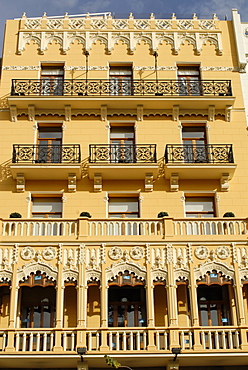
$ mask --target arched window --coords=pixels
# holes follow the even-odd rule
[[[198,283],[197,293],[198,301],[199,316],[200,320],[200,325],[205,326],[223,326],[232,325],[232,322],[230,306],[230,289],[232,289],[232,281],[226,277],[222,275],[223,274],[214,270],[212,272],[208,272]]]
[[[146,326],[146,299],[144,285],[144,281],[141,279],[136,277],[134,273],[129,273],[127,270],[123,273],[119,273],[114,280],[109,281],[108,298],[108,327],[141,327]]]

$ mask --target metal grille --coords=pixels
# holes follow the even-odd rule
[[[116,144],[98,144],[89,146],[90,154],[90,162],[93,163],[105,162],[110,163],[156,163],[157,159],[156,158],[156,144],[142,144],[136,145],[128,144],[124,145]]]
[[[123,80],[119,81],[115,79],[111,80],[64,80],[58,81],[48,80],[44,81],[40,80],[12,79],[12,85],[11,96],[16,95],[23,96],[30,95],[45,96],[49,95],[74,96],[117,96],[121,95],[126,96],[144,96],[148,95],[159,96],[172,96],[176,95],[183,96],[203,96],[207,95],[222,96],[232,96],[231,81],[227,80],[216,81],[214,80],[199,80],[195,81],[175,80]]]
[[[18,145],[13,145],[13,150],[12,163],[80,163],[80,145],[76,144],[72,145]]]
[[[195,145],[187,144],[183,145],[171,144],[166,145],[165,156],[166,163],[234,163],[233,153],[231,144]]]

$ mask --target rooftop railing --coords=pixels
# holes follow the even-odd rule
[[[167,80],[135,80],[129,79],[125,80],[111,79],[89,79],[81,80],[57,79],[52,79],[12,79],[11,96],[26,96],[114,96],[172,96],[232,96],[231,80],[209,80],[187,81],[183,79]]]

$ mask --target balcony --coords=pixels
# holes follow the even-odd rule
[[[166,239],[185,241],[186,240],[205,240],[207,239],[212,240],[213,236],[220,241],[235,241],[237,238],[242,241],[247,240],[248,226],[246,218],[179,218],[175,219],[167,217],[163,219],[154,218],[146,219],[139,218],[129,219],[85,219],[81,218],[77,219],[48,219],[0,219],[1,240],[15,241],[28,240],[30,241],[39,239],[44,240],[56,239],[75,241],[88,239],[98,241],[106,240],[110,241],[123,239],[133,241],[135,238],[140,241],[154,240],[159,241]]]
[[[232,105],[235,99],[232,93],[231,80],[206,80],[186,82],[182,80],[136,80],[118,81],[109,79],[65,80],[60,82],[51,80],[49,81],[26,79],[13,79],[9,104],[16,105],[19,109],[24,108],[29,104],[35,104],[36,109],[46,108],[47,109],[52,108],[55,100],[57,109],[63,109],[65,104],[71,105],[72,109],[88,109],[99,108],[103,104],[107,104],[109,109],[117,108],[125,109],[127,101],[129,109],[135,109],[138,104],[142,104],[145,109],[169,109],[176,104],[180,104],[180,109],[195,109],[197,104],[200,102],[200,109],[208,109],[209,105],[214,105],[218,109],[225,109],[226,105]]]
[[[156,153],[156,144],[137,144],[133,145],[107,144],[93,144],[89,146],[89,177],[93,179],[95,173],[100,173],[103,179],[121,179],[125,180],[128,179],[132,180],[139,179],[144,179],[147,173],[151,175],[155,178],[157,177],[158,167]]]
[[[183,145],[179,144],[167,144],[165,151],[165,176],[167,179],[171,177],[173,173],[177,173],[180,179],[220,179],[224,174],[228,174],[229,181],[233,176],[236,166],[234,163],[232,144],[223,144],[195,145],[187,144]]]
[[[53,180],[59,179],[59,180],[68,178],[68,173],[75,173],[77,178],[80,179],[80,164],[81,160],[80,155],[80,145],[76,144],[54,145],[36,145],[14,144],[13,146],[12,163],[10,167],[14,180],[18,173],[22,173],[26,179],[31,180],[35,179],[44,180],[50,179]]]
[[[182,349],[180,356],[180,366],[189,364],[189,355],[191,365],[200,366],[203,360],[208,363],[214,354],[215,364],[225,355],[229,365],[235,367],[237,360],[240,366],[247,363],[245,346],[247,345],[247,327],[243,328],[237,326],[221,327],[206,327],[194,328],[190,327],[176,328],[165,327],[149,328],[126,328],[84,329],[80,328],[68,329],[5,329],[0,332],[2,366],[6,368],[22,366],[26,368],[30,360],[33,366],[46,367],[48,361],[58,368],[65,366],[71,369],[77,360],[78,362],[77,346],[87,348],[87,352],[83,359],[92,367],[100,368],[105,363],[102,357],[105,353],[109,355],[128,356],[127,362],[130,366],[138,355],[139,365],[143,367],[158,367],[167,364],[172,357],[170,344],[175,343]],[[100,348],[104,340],[106,344],[104,351]],[[198,349],[194,348],[197,343]],[[152,351],[149,346],[154,348]]]

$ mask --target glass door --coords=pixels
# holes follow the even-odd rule
[[[38,126],[38,146],[36,163],[62,163],[62,126]]]
[[[120,163],[135,163],[135,148],[134,141],[135,137],[134,132],[134,126],[111,126],[110,133],[110,158],[111,162]]]
[[[206,143],[206,137],[205,126],[183,126],[182,131],[183,148],[184,154],[184,161],[188,163],[208,163],[208,153]]]

